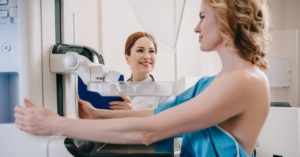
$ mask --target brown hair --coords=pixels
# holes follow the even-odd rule
[[[267,46],[269,45],[270,41],[270,36],[268,30],[270,21],[268,8],[266,4],[266,0],[204,0],[205,4],[206,4],[212,8],[217,18],[220,23],[220,33],[228,48],[235,51],[239,51],[241,56],[246,60],[251,61],[255,65],[257,65],[260,69],[265,71],[268,67],[268,63],[266,57]]]
[[[136,32],[132,34],[127,38],[127,40],[125,46],[125,54],[129,56],[131,55],[131,49],[137,40],[143,37],[147,37],[153,42],[155,50],[155,53],[157,53],[157,45],[156,41],[153,36],[148,33],[144,32]]]

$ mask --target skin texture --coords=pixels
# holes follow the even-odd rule
[[[136,41],[133,46],[132,46],[130,55],[125,54],[125,58],[127,63],[130,67],[132,71],[132,81],[142,81],[146,79],[150,74],[154,68],[155,67],[156,59],[156,53],[155,49],[154,44],[148,37],[142,37],[137,40]],[[114,110],[128,110],[135,109],[131,99],[128,97],[124,96],[122,97],[124,101],[113,101],[108,104],[110,104],[110,108]]]
[[[249,156],[253,152],[256,140],[269,111],[270,97],[268,82],[265,74],[256,66],[240,57],[236,52],[232,52],[227,49],[224,42],[217,35],[219,24],[211,8],[203,3],[200,12],[203,16],[194,31],[199,34],[200,47],[202,51],[217,51],[222,61],[222,70],[208,87],[203,92],[192,99],[175,107],[171,108],[156,115],[151,115],[136,113],[133,118],[123,118],[102,120],[72,119],[61,117],[54,113],[44,108],[34,105],[25,98],[24,102],[27,107],[15,106],[16,126],[20,129],[29,133],[37,135],[61,135],[95,141],[114,143],[143,143],[147,145],[160,140],[177,135],[207,128],[216,125],[218,125],[232,135],[242,146]],[[85,115],[90,115],[93,119],[93,109],[82,109],[86,111]],[[80,100],[79,105],[88,107],[88,103]],[[214,35],[214,38],[209,37]]]

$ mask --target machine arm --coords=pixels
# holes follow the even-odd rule
[[[50,56],[50,71],[54,73],[67,74],[78,74],[85,84],[87,84],[90,82],[96,82],[109,81],[114,82],[118,81],[121,74],[120,73],[108,68],[109,67],[104,66],[104,61],[102,57],[93,50],[91,48],[80,46],[61,44],[57,44],[52,47],[52,50]]]

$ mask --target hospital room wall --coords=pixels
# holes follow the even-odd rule
[[[101,52],[98,50],[101,50],[98,33],[100,31],[99,27],[98,16],[98,10],[97,3],[98,5],[98,0],[89,0],[88,3],[84,0],[76,0],[76,4],[75,27],[75,43],[80,45],[84,45],[90,47],[94,49],[98,52]]]
[[[181,30],[179,35],[178,56],[179,60],[178,64],[179,64],[178,74],[179,78],[186,76],[197,76],[197,77],[213,75],[217,74],[221,69],[221,60],[216,52],[201,52],[199,41],[198,43],[199,34],[194,32],[194,30],[199,21],[199,14],[201,2],[200,0],[186,0],[186,4],[184,12],[181,26]]]
[[[123,73],[126,79],[130,78],[131,73],[131,69],[127,64],[125,60],[125,43],[128,36],[135,32],[140,31],[145,31],[137,19],[132,9],[128,0],[102,0],[101,3],[102,7],[98,9],[102,11],[102,31],[103,43],[102,41],[103,49],[103,56],[106,58],[108,66],[119,71]],[[156,60],[156,64],[155,68],[151,74],[154,76],[155,80],[162,81],[174,81],[174,55],[167,52],[158,45],[158,50]],[[157,24],[163,23],[158,19]]]
[[[300,58],[299,54],[300,50],[299,44],[300,46],[299,34],[300,26],[300,22],[298,19],[298,15],[300,15],[300,1],[298,0],[271,0],[267,1],[271,11],[272,19],[272,23],[273,27],[270,29],[273,31],[278,31],[274,34],[276,34],[280,37],[277,38],[272,40],[283,40],[281,36],[277,34],[279,33],[283,33],[287,36],[291,30],[298,30],[298,34],[295,34],[290,37],[286,38],[287,39],[283,42],[290,44],[292,36],[295,36],[298,38],[298,54],[291,55],[289,56],[296,57],[296,59],[290,57],[290,61],[294,61],[298,59],[298,65],[299,67],[299,62]],[[299,107],[300,105],[299,96],[300,98],[300,89],[299,78],[300,68],[298,67],[291,67],[291,68],[296,69],[296,73],[298,70],[298,77],[294,75],[295,71],[291,71],[291,83],[293,83],[293,81],[298,80],[298,87],[284,88],[273,88],[271,91],[272,98],[276,101],[284,101],[289,98],[297,99],[299,100],[294,100],[291,102],[299,102],[295,104],[290,104],[294,107]],[[285,46],[279,45],[275,46],[277,50],[278,51],[271,51],[268,53],[273,54],[285,56],[285,54],[290,54],[296,52],[284,51],[279,51],[283,47]],[[296,90],[292,88],[297,88]]]
[[[103,0],[99,1],[95,0],[89,0],[88,3],[84,0],[77,0],[76,31],[76,44],[83,44],[92,47],[102,54],[107,65],[115,70],[122,72],[125,76],[125,78],[129,78],[131,74],[131,71],[124,58],[124,48],[127,37],[132,33],[138,31],[143,31],[143,29],[138,21],[127,0]],[[182,23],[177,46],[178,61],[177,78],[179,79],[183,76],[196,76],[213,75],[220,71],[221,64],[216,52],[210,53],[201,53],[198,41],[198,34],[194,33],[194,29],[199,21],[199,12],[201,1],[197,0],[187,0],[183,16]],[[152,74],[153,74],[156,80],[163,81],[175,81],[174,55],[165,51],[163,48],[158,47],[157,64]],[[164,22],[162,21],[157,21],[158,25]]]
[[[124,50],[127,37],[134,32],[140,31],[144,31],[135,16],[128,1],[126,0],[89,0],[88,3],[84,0],[77,0],[76,31],[76,44],[81,44],[89,46],[94,49],[98,52],[103,55],[106,65],[111,68],[124,74],[125,79],[129,78],[131,74],[131,69],[127,64],[125,60]],[[157,61],[156,66],[152,74],[155,78],[155,80],[168,81],[174,81],[174,56],[159,47],[158,48]]]
[[[285,14],[284,23],[284,29],[289,30],[293,29],[297,29],[298,31],[298,107],[300,107],[300,100],[299,102],[300,94],[300,87],[299,78],[300,70],[299,66],[300,56],[299,54],[300,50],[300,41],[299,37],[300,25],[299,14],[300,16],[300,1],[298,0],[286,0],[288,1],[284,1],[284,16]]]

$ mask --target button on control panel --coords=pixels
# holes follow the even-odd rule
[[[11,48],[10,45],[6,44],[3,44],[2,49],[4,52],[9,52]]]
[[[8,0],[0,0],[0,5],[3,4],[8,4]]]
[[[8,11],[2,11],[4,10],[1,11],[0,9],[0,18],[8,17]]]

